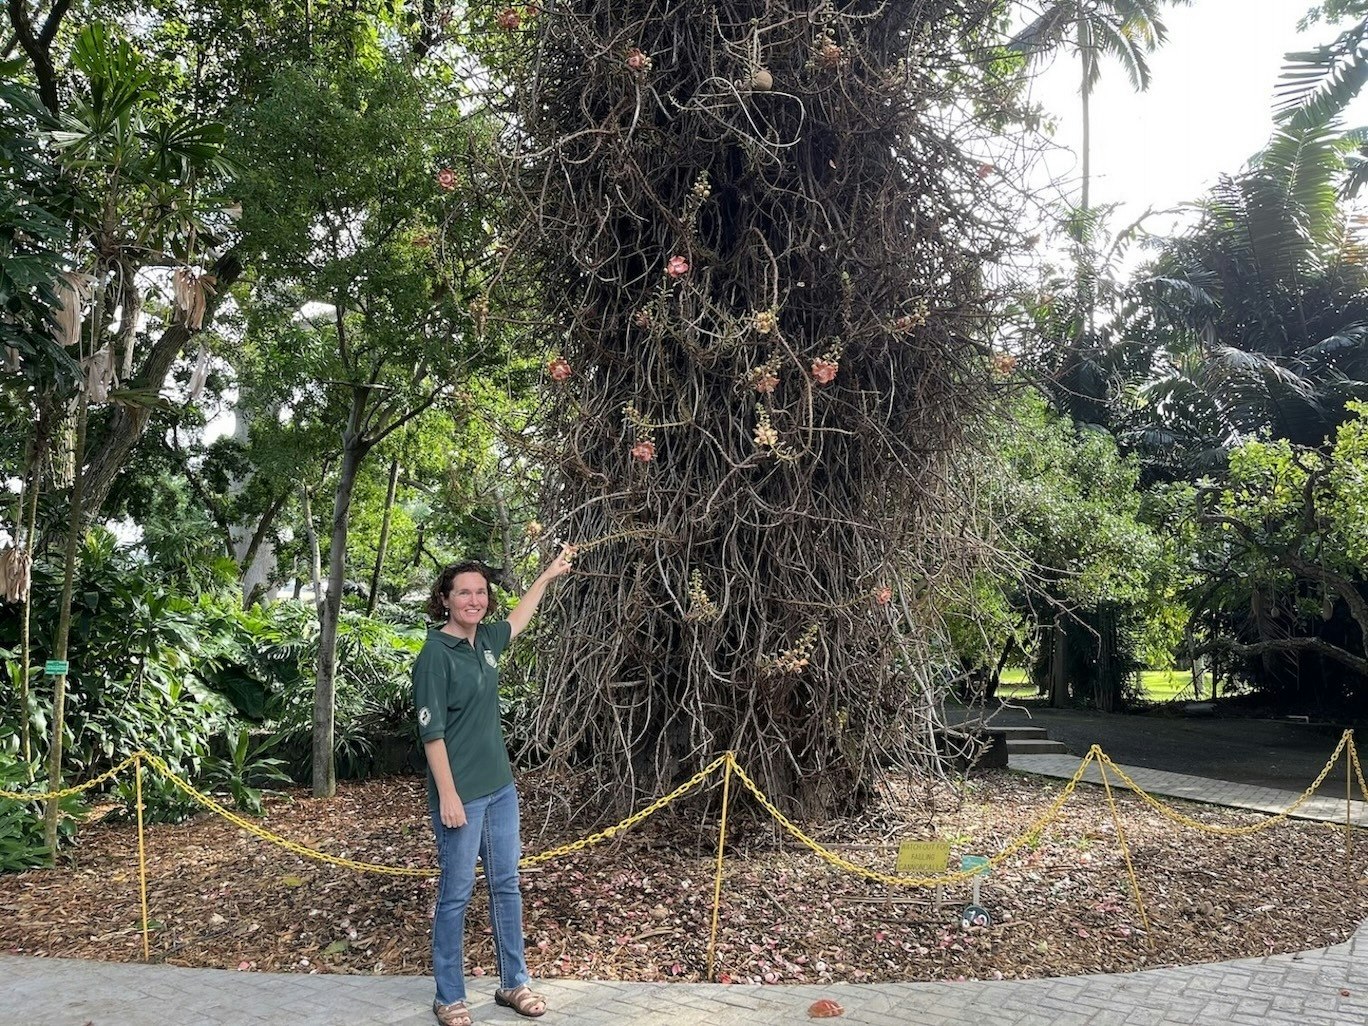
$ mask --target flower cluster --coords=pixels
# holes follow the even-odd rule
[[[447,166],[439,169],[436,175],[436,181],[441,188],[447,191],[451,191],[455,189],[458,183],[458,178],[455,171]]]
[[[757,662],[758,668],[765,672],[797,674],[808,667],[815,647],[819,632],[818,625],[814,623],[808,626],[793,647],[785,651],[771,655],[762,656]]]
[[[768,410],[762,404],[757,404],[757,423],[754,430],[754,442],[757,448],[765,449],[777,446],[779,439],[778,431],[773,427]]]
[[[762,394],[773,394],[780,382],[778,375],[780,361],[778,355],[772,355],[765,363],[752,369],[748,372],[745,380],[747,385]]]
[[[845,62],[844,50],[829,36],[824,34],[815,41],[813,48],[812,64],[826,70],[838,70]]]
[[[819,357],[813,360],[810,369],[811,376],[818,384],[823,385],[831,383],[835,378],[839,370],[839,361],[844,347],[839,340],[835,340],[829,348]]]
[[[640,462],[646,463],[650,462],[655,458],[656,452],[652,426],[640,413],[633,404],[628,404],[623,407],[623,414],[633,429],[636,440],[629,450],[631,457]]]
[[[689,274],[690,266],[687,259],[681,255],[674,255],[668,261],[666,267],[666,273],[670,278],[677,279]]]
[[[874,591],[874,598],[878,605],[885,606],[891,602],[893,597],[893,591],[890,585],[882,584]]]
[[[720,615],[720,610],[705,590],[700,569],[694,569],[690,574],[689,597],[689,607],[685,616],[686,620],[694,622],[710,622],[716,620]]]
[[[755,331],[761,335],[767,335],[773,332],[777,327],[778,322],[776,310],[768,310],[758,311],[753,314],[753,320]]]
[[[483,336],[486,330],[490,308],[489,300],[487,295],[483,294],[470,301],[468,308],[473,323],[476,336]]]
[[[925,324],[928,318],[929,308],[926,300],[921,298],[911,312],[900,314],[893,322],[893,329],[899,333],[907,333]]]
[[[652,59],[638,47],[633,47],[628,51],[625,61],[628,68],[636,74],[643,76],[652,69]]]
[[[553,380],[559,383],[565,381],[573,374],[573,370],[567,359],[562,355],[558,354],[548,361],[547,368],[548,373]]]
[[[495,22],[499,29],[510,32],[515,31],[522,25],[522,16],[513,7],[509,7],[502,10],[496,17]]]

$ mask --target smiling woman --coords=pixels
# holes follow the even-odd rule
[[[446,566],[433,586],[428,605],[429,618],[441,625],[432,629],[413,669],[415,711],[428,764],[427,797],[441,868],[432,938],[433,968],[436,985],[433,1013],[441,1026],[467,1026],[471,1021],[465,1002],[463,937],[465,912],[473,889],[477,857],[483,865],[490,895],[490,916],[501,988],[495,992],[495,1001],[531,1018],[545,1013],[545,999],[531,991],[523,946],[524,929],[518,867],[521,851],[518,799],[499,717],[498,657],[532,619],[550,581],[570,570],[574,549],[568,546],[542,573],[503,622],[484,623],[490,604],[489,572],[481,563],[470,561]]]

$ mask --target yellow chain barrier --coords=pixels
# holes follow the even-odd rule
[[[1356,746],[1351,744],[1349,748],[1352,758],[1354,768],[1360,790],[1360,800],[1368,804],[1368,783],[1366,783],[1361,761]]]
[[[1127,870],[1134,900],[1139,913],[1147,945],[1153,952],[1154,944],[1138,878],[1132,861],[1119,810],[1107,774],[1105,757],[1098,745],[1094,744],[1089,751],[1091,756],[1100,756],[1099,765],[1099,772],[1107,801],[1110,809],[1118,842]]]
[[[1223,827],[1204,823],[1180,812],[1145,791],[1108,756],[1097,748],[1098,756],[1107,769],[1112,770],[1125,785],[1162,816],[1185,827],[1203,832],[1227,836],[1248,836],[1264,831],[1290,818],[1293,813],[1312,797],[1321,786],[1345,749],[1352,732],[1346,730],[1330,758],[1313,783],[1287,808],[1277,813],[1263,813],[1267,818],[1257,823],[1239,827]]]
[[[862,867],[825,848],[786,817],[735,760],[729,751],[713,760],[673,791],[612,826],[575,841],[522,859],[520,865],[528,867],[579,851],[617,836],[698,787],[720,768],[725,768],[723,802],[714,893],[713,928],[709,951],[709,975],[711,979],[721,894],[723,853],[731,777],[733,772],[754,798],[787,833],[832,866],[872,881],[895,887],[934,887],[968,881],[982,871],[976,868],[923,877],[888,874]],[[1185,815],[1145,791],[1098,746],[1094,744],[1056,797],[1028,828],[987,860],[996,867],[1034,840],[1057,817],[1091,766],[1096,761],[1147,938],[1149,933],[1148,921],[1108,775],[1108,770],[1163,817],[1184,827],[1226,836],[1252,835],[1285,821],[1320,789],[1342,753],[1347,758],[1346,779],[1351,770],[1356,774],[1361,794],[1368,798],[1368,786],[1351,731],[1346,731],[1316,780],[1286,809],[1266,816],[1260,822],[1240,827],[1216,827]],[[0,798],[26,802],[54,800],[93,789],[134,765],[145,958],[149,957],[146,860],[143,836],[142,766],[145,761],[192,800],[254,836],[301,857],[355,871],[395,876],[429,878],[440,874],[436,868],[395,867],[332,855],[285,838],[235,813],[176,774],[164,760],[141,749],[106,772],[79,785],[52,792],[13,792],[0,790]],[[1346,830],[1351,820],[1346,806]]]
[[[58,800],[90,790],[112,779],[146,753],[140,750],[106,772],[79,785],[52,792],[13,792],[0,789],[0,798],[24,802],[35,801]]]
[[[966,881],[982,873],[981,869],[951,871],[937,876],[921,877],[886,874],[857,865],[824,847],[805,833],[780,812],[776,806],[737,764],[732,769],[755,798],[790,835],[831,865],[859,876],[891,886],[908,887],[931,887]],[[1090,751],[1060,794],[1042,814],[1018,837],[989,859],[989,863],[996,867],[1029,843],[1054,819],[1073,793],[1086,770],[1096,756]]]
[[[523,858],[519,865],[527,867],[579,850],[608,839],[636,825],[657,811],[686,794],[714,773],[718,768],[732,759],[729,752],[717,758],[672,792],[617,824],[597,833],[554,849]]]

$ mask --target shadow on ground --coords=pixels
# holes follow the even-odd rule
[[[955,722],[983,717],[998,726],[1029,725],[1046,728],[1050,739],[1060,742],[1081,758],[1095,742],[1119,764],[1145,767],[1297,792],[1310,785],[1327,762],[1345,728],[1334,725],[1300,723],[1281,720],[1215,716],[1192,718],[1174,711],[1140,714],[1103,713],[1085,710],[1053,709],[1027,701],[987,708],[956,706],[947,710],[947,717]]]

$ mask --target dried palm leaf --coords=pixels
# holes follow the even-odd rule
[[[190,269],[182,267],[173,272],[173,292],[174,304],[184,325],[191,330],[199,330],[202,326],[209,296],[214,295],[215,276],[208,274],[197,274]]]
[[[56,324],[55,337],[60,344],[67,346],[75,345],[80,339],[85,304],[89,302],[93,293],[93,277],[69,271],[61,275],[56,284],[56,291],[60,301],[55,318]]]

